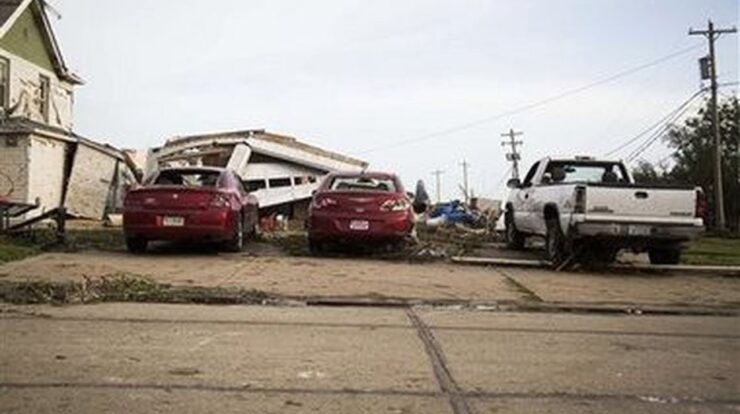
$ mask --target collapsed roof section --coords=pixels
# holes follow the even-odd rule
[[[256,195],[262,208],[279,205],[309,198],[318,185],[320,177],[332,171],[357,171],[367,168],[367,162],[308,144],[289,136],[271,133],[264,130],[241,130],[228,132],[193,135],[172,138],[161,147],[152,149],[147,171],[150,175],[157,169],[165,167],[192,165],[227,167],[237,172],[250,190]]]

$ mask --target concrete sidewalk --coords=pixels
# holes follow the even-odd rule
[[[398,300],[403,303],[411,301],[481,304],[501,303],[534,304],[576,304],[584,306],[615,306],[628,308],[647,306],[687,308],[704,307],[728,308],[734,311],[740,310],[740,278],[680,273],[655,274],[628,272],[556,272],[540,269],[461,266],[443,263],[407,263],[357,258],[257,257],[242,254],[210,255],[186,254],[157,254],[138,256],[122,253],[89,252],[75,254],[49,253],[0,266],[0,281],[25,281],[80,282],[118,275],[136,276],[175,286],[200,286],[230,289],[252,289],[279,297],[298,299],[313,299],[320,298],[383,301]]]
[[[611,316],[474,312],[427,308],[405,309],[112,304],[61,307],[1,305],[0,328],[4,333],[0,350],[0,412],[69,413],[115,412],[138,413],[158,412],[349,413],[431,413],[544,412],[567,413],[594,412],[701,413],[734,412],[740,408],[738,366],[739,318],[723,317]]]

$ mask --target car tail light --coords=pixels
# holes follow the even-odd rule
[[[338,204],[336,199],[331,198],[327,197],[321,197],[323,198],[318,198],[314,200],[312,208],[316,209],[320,209],[328,207],[337,205]]]
[[[577,186],[575,190],[574,203],[573,213],[577,213],[581,214],[585,213],[586,209],[586,188],[581,186]]]
[[[706,197],[703,191],[699,189],[696,190],[695,205],[695,217],[704,219],[706,215],[707,207]]]
[[[411,206],[409,202],[405,199],[389,199],[384,202],[380,207],[380,211],[400,211],[409,209]]]
[[[210,202],[210,206],[218,208],[230,208],[231,204],[229,199],[226,195],[220,194],[215,194],[211,200]]]

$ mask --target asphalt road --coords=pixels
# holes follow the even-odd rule
[[[432,308],[412,309],[111,304],[61,307],[0,305],[0,413],[148,413],[152,412],[179,413],[211,412],[232,413],[625,413],[737,413],[740,409],[740,317],[721,317],[489,312]]]

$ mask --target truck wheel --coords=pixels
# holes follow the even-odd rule
[[[561,264],[565,258],[565,238],[558,222],[554,220],[548,220],[546,223],[547,228],[545,248],[548,261],[554,266]]]
[[[517,231],[514,221],[513,212],[509,210],[505,214],[505,233],[506,243],[508,248],[514,250],[523,250],[525,243],[525,237],[521,233]]]
[[[678,264],[680,260],[681,252],[680,248],[676,247],[665,247],[661,248],[650,248],[648,252],[650,263],[658,265],[667,264],[669,265]]]
[[[231,252],[239,252],[243,250],[244,244],[244,232],[243,219],[240,214],[239,216],[237,216],[231,239],[227,240],[226,246],[227,250]]]
[[[147,248],[148,242],[146,239],[139,237],[126,237],[126,246],[128,251],[136,254],[145,253]]]

